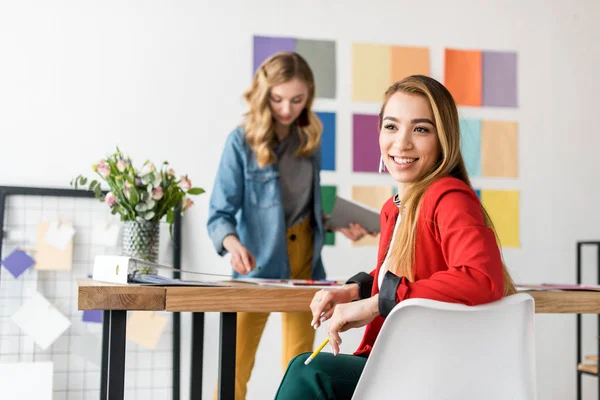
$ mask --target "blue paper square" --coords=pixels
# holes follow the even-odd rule
[[[23,272],[36,263],[29,255],[20,249],[15,250],[1,262],[4,267],[16,278],[20,276]]]
[[[335,171],[336,159],[336,114],[333,112],[315,112],[323,126],[321,149],[322,153],[322,170],[331,171]]]

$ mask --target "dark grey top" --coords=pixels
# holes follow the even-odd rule
[[[288,228],[303,220],[312,213],[313,199],[313,166],[312,162],[309,158],[296,156],[295,154],[300,145],[300,138],[297,129],[292,129],[289,135],[277,144],[274,149],[277,160],[280,177],[280,183],[282,199],[284,209],[286,224]]]

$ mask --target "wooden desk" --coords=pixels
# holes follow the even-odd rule
[[[221,312],[219,375],[219,399],[234,399],[236,325],[236,312],[291,312],[308,310],[309,304],[315,292],[320,289],[308,288],[287,288],[267,287],[233,282],[231,287],[155,287],[132,285],[113,285],[84,280],[79,283],[79,299],[78,304],[80,310],[105,310],[103,323],[102,398],[123,399],[124,387],[126,313],[129,310],[145,310],[193,313],[192,358],[192,382],[201,380],[202,372],[203,312]],[[534,298],[537,313],[600,314],[600,292],[532,291],[525,291]],[[201,385],[192,383],[191,399],[201,399]]]

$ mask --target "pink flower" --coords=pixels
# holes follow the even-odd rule
[[[103,178],[107,178],[110,174],[110,166],[104,161],[102,161],[97,165],[96,170]]]
[[[183,211],[187,211],[194,203],[191,199],[187,198],[185,200],[185,204],[183,210]]]
[[[152,190],[152,199],[155,200],[160,200],[163,196],[163,191],[162,187],[158,186]]]
[[[118,160],[116,165],[118,170],[121,172],[123,172],[125,171],[127,167],[127,163],[123,160]]]
[[[131,184],[127,181],[125,181],[123,192],[125,197],[129,200],[130,198],[130,192]]]
[[[182,190],[186,191],[190,189],[192,187],[191,180],[188,179],[187,176],[182,176],[180,181],[179,186]]]
[[[105,197],[104,201],[110,206],[112,207],[113,206],[117,203],[117,198],[112,192],[108,192]]]
[[[174,176],[175,174],[175,172],[173,168],[169,168],[171,169],[168,169],[167,174],[171,176]]]

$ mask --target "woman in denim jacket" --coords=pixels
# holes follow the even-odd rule
[[[249,107],[243,125],[234,130],[227,138],[211,195],[208,224],[208,232],[219,255],[230,253],[234,277],[244,276],[258,278],[325,279],[325,273],[321,257],[325,234],[321,199],[320,182],[321,156],[320,152],[322,125],[311,109],[315,93],[313,73],[304,59],[296,53],[285,52],[270,56],[256,71],[252,85],[244,95]],[[256,350],[269,314],[239,312],[237,316],[236,375],[235,399],[245,399],[246,388],[254,363]],[[285,370],[289,361],[298,354],[312,350],[315,330],[310,326],[311,312],[282,314],[282,333],[283,337],[282,366]],[[339,230],[351,240],[357,240],[367,233],[361,225]]]

